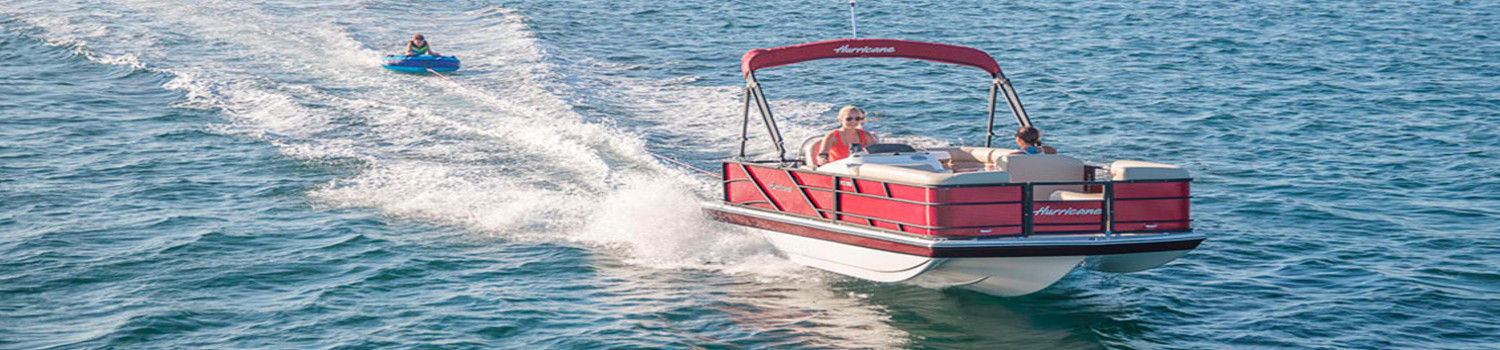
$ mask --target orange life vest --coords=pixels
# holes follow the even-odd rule
[[[842,142],[841,137],[842,132],[838,131],[834,131],[834,144],[830,146],[829,153],[829,158],[828,163],[849,157],[850,153],[849,147]],[[856,129],[858,131],[860,142],[858,143],[867,148],[868,144],[866,137],[870,134],[863,130]]]

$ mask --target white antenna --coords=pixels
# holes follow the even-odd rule
[[[849,0],[850,10],[851,34],[854,39],[858,39],[857,30],[857,24],[855,10],[856,0]]]

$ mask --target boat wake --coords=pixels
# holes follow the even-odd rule
[[[422,13],[433,20],[410,28],[389,28],[384,18],[408,17],[407,10],[342,5],[285,14],[238,2],[195,2],[190,6],[168,2],[125,1],[86,12],[25,4],[1,14],[18,19],[19,30],[53,44],[73,46],[91,60],[170,74],[175,77],[167,86],[188,96],[178,107],[222,111],[227,123],[210,127],[215,132],[254,138],[275,145],[283,155],[312,164],[336,166],[351,172],[309,191],[316,204],[331,207],[370,207],[390,216],[465,227],[477,232],[517,239],[574,243],[620,252],[623,260],[652,267],[691,268],[792,276],[794,269],[759,238],[704,218],[696,205],[713,181],[658,163],[649,156],[646,148],[703,165],[724,155],[713,147],[737,135],[717,134],[734,118],[733,88],[697,87],[629,78],[597,78],[569,83],[542,43],[532,37],[521,16],[506,8],[488,7],[460,13]],[[437,40],[435,50],[465,58],[466,69],[454,77],[461,85],[436,78],[388,73],[377,68],[387,42],[399,43],[409,31],[420,31]],[[630,113],[598,117],[578,111],[574,104],[581,96],[600,95],[601,85],[616,95],[604,97]],[[803,102],[782,102],[790,113],[816,117],[830,106]],[[580,63],[570,67],[598,76],[613,67]]]
[[[728,154],[720,147],[739,136],[731,132],[738,110],[736,87],[692,87],[689,80],[654,80],[610,75],[623,67],[551,54],[513,10],[491,6],[460,12],[411,13],[412,8],[348,4],[270,13],[275,8],[237,2],[182,2],[126,1],[112,4],[85,4],[86,11],[50,4],[25,4],[0,10],[0,25],[46,42],[72,44],[97,63],[130,65],[173,77],[166,86],[186,95],[177,107],[217,111],[225,122],[205,127],[211,132],[257,140],[274,146],[282,156],[338,174],[305,193],[322,208],[371,208],[394,218],[462,227],[468,232],[511,240],[580,246],[598,254],[602,286],[667,295],[710,287],[710,305],[728,305],[720,312],[753,333],[810,332],[809,344],[880,347],[903,341],[903,332],[883,325],[888,316],[861,296],[829,287],[830,275],[801,267],[784,259],[758,235],[705,218],[698,203],[716,188],[717,181],[655,161],[648,150],[707,168]],[[461,56],[466,67],[448,80],[388,72],[378,67],[382,56],[414,31],[425,33],[439,53]],[[799,101],[776,101],[789,135],[811,135],[824,128],[833,105]],[[396,29],[387,24],[414,16],[429,19]],[[753,152],[769,152],[769,145],[756,145]],[[663,276],[694,276],[685,282]]]

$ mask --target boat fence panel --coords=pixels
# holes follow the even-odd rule
[[[819,191],[814,189],[828,189],[833,187],[833,176],[804,172],[793,172],[789,170],[784,170],[791,176],[802,186],[799,190],[806,194],[811,202],[812,206],[817,209],[820,216],[826,219],[834,219],[838,210],[835,200],[835,194],[830,191]]]
[[[1107,231],[1104,208],[1105,200],[1089,200],[1087,201],[1034,201],[1031,212],[1033,229],[1033,233],[1098,232]]]
[[[1189,183],[1185,181],[1170,181],[1168,182],[1127,182],[1113,184],[1113,224],[1115,232],[1163,231],[1186,230],[1190,229],[1190,196]]]
[[[987,186],[982,187],[942,188],[936,188],[931,191],[932,197],[927,201],[937,203],[978,203],[1012,201],[1020,204],[1022,191],[1022,186]]]
[[[747,167],[750,178],[756,182],[762,190],[781,211],[807,216],[818,216],[813,205],[802,190],[800,185],[785,170],[765,167]]]
[[[1191,231],[1189,213],[1189,179],[1163,180],[1014,183],[948,186],[929,186],[895,183],[844,175],[834,175],[798,169],[737,162],[726,162],[724,168],[725,202],[815,219],[837,221],[849,225],[927,236],[972,238],[1021,235]],[[1037,186],[1081,186],[1102,195],[1100,200],[1033,200],[1028,193]]]
[[[779,208],[775,207],[761,187],[752,180],[745,171],[746,167],[740,164],[724,163],[723,172],[725,178],[724,182],[726,202],[752,206],[779,211]]]

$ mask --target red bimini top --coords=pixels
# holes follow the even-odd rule
[[[988,54],[978,49],[944,44],[888,39],[837,39],[765,49],[756,49],[748,51],[742,58],[742,74],[749,77],[755,70],[792,64],[814,60],[836,58],[898,58],[915,59],[975,67],[988,72],[992,77],[1000,75],[1001,71],[996,61]]]

